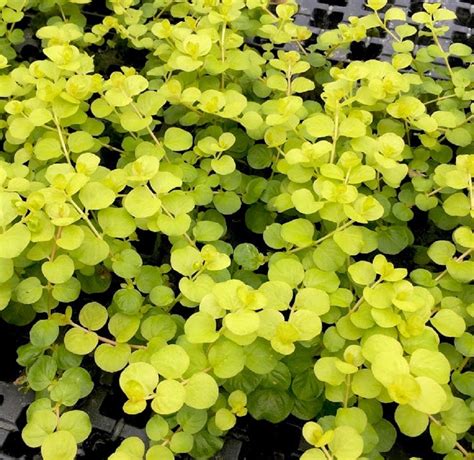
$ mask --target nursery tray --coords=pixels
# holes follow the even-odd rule
[[[366,1],[362,0],[298,0],[300,7],[295,19],[296,23],[310,28],[314,35],[307,43],[313,43],[318,35],[325,31],[337,28],[339,23],[349,23],[349,17],[354,16],[360,17],[368,14],[371,10],[365,5]],[[441,0],[443,6],[455,12],[458,18],[449,23],[450,29],[440,40],[441,44],[446,47],[451,43],[458,42],[474,47],[473,29],[474,25],[474,4],[468,1],[460,0]],[[341,61],[376,59],[387,60],[392,56],[393,52],[390,41],[382,31],[380,36],[369,37],[360,42],[353,43],[347,52],[336,54],[334,58]],[[382,17],[384,11],[390,7],[398,7],[404,10],[410,16],[422,10],[423,0],[388,0],[388,5],[381,11]],[[431,42],[427,37],[420,37],[416,43],[419,48]],[[392,24],[396,26],[400,23],[396,21]]]

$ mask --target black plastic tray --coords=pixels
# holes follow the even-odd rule
[[[298,0],[300,8],[296,16],[296,24],[308,26],[316,36],[327,30],[334,29],[341,23],[348,23],[349,17],[354,16],[360,17],[366,15],[371,11],[366,5],[364,0]],[[457,42],[464,43],[474,48],[474,38],[473,34],[474,22],[474,4],[468,1],[460,0],[441,0],[442,5],[456,13],[457,19],[449,23],[451,29],[439,40],[446,48],[450,43]],[[390,40],[383,34],[378,37],[370,37],[359,43],[354,43],[348,52],[336,55],[335,60],[346,60],[389,59],[393,53]],[[427,1],[417,0],[389,0],[387,6],[382,10],[382,14],[389,7],[396,6],[406,11],[408,16],[422,10],[422,5]],[[425,39],[421,37],[416,44],[420,46],[426,45]],[[395,20],[394,25],[400,24]],[[314,41],[314,37],[310,40]]]

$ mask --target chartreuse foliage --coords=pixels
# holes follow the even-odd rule
[[[302,432],[310,447],[303,459],[381,459],[392,447],[399,432],[415,438],[428,430],[433,440],[433,451],[454,460],[469,456],[474,384],[468,361],[473,355],[474,269],[474,188],[472,51],[467,45],[441,41],[455,13],[429,2],[409,20],[400,8],[383,9],[386,0],[368,0],[371,13],[319,36],[315,44],[306,47],[309,31],[292,23],[297,7],[293,0],[270,6],[266,0],[176,1],[109,0],[102,20],[89,0],[0,0],[0,137],[0,306],[2,318],[13,325],[31,324],[30,341],[18,349],[18,362],[25,367],[24,385],[37,393],[21,435],[28,446],[39,448],[45,460],[71,460],[92,429],[87,413],[73,407],[93,391],[92,366],[116,375],[126,400],[122,410],[133,415],[151,408],[146,444],[137,438],[125,439],[110,460],[171,460],[182,452],[203,460],[221,449],[223,436],[246,414],[278,423],[291,414],[307,422]],[[357,61],[335,66],[328,60],[335,51],[380,30],[393,41],[392,62]],[[24,20],[30,18],[43,55],[25,62],[21,52]],[[429,37],[430,46],[414,48],[414,35]],[[393,407],[395,416],[384,420],[384,406]],[[261,38],[261,49],[247,44],[252,37]]]

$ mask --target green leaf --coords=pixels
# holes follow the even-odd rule
[[[57,324],[54,320],[40,320],[34,324],[30,331],[30,340],[33,345],[41,348],[45,348],[55,342],[59,334],[59,328]]]
[[[281,230],[281,237],[287,242],[298,247],[304,247],[309,246],[313,243],[314,226],[311,222],[305,219],[296,219],[282,225]]]
[[[35,126],[29,119],[25,118],[14,118],[12,122],[10,123],[8,133],[13,137],[19,140],[23,141],[27,139],[35,128]]]
[[[167,286],[155,286],[150,292],[150,301],[155,305],[159,307],[165,307],[172,304],[175,298],[173,290]]]
[[[363,410],[357,407],[352,407],[348,408],[339,408],[336,414],[335,423],[336,427],[343,426],[347,426],[351,427],[356,430],[359,434],[363,433],[367,426],[368,421],[367,416]]]
[[[443,203],[443,208],[446,213],[451,216],[461,217],[469,215],[471,208],[469,198],[464,194],[459,192],[449,196]]]
[[[330,309],[330,300],[329,295],[325,292],[319,289],[313,288],[303,288],[299,289],[295,299],[295,306],[302,309],[309,310],[315,313],[320,316],[326,314]]]
[[[84,369],[80,367],[73,367],[65,371],[57,383],[53,387],[50,393],[51,399],[67,406],[72,406],[76,404],[78,400],[85,397],[90,394],[94,386],[89,373]]]
[[[287,391],[272,389],[258,389],[250,394],[248,397],[248,409],[250,414],[257,420],[266,420],[272,423],[278,423],[286,419],[290,413],[293,407],[293,400]]]
[[[242,371],[246,362],[246,356],[243,347],[223,337],[222,337],[214,343],[209,350],[208,356],[209,362],[213,369],[215,375],[220,378],[230,378]]]
[[[57,245],[63,249],[68,250],[73,250],[79,248],[84,240],[84,232],[80,226],[75,225],[71,225],[66,227],[62,227],[61,237],[56,240]]]
[[[137,132],[146,129],[152,122],[152,116],[143,116],[133,111],[127,111],[124,113],[120,114],[120,123],[122,127],[126,130],[130,132]]]
[[[12,77],[11,75],[1,75],[0,78],[0,97],[4,98],[12,96],[18,87],[18,86],[15,81]]]
[[[57,431],[57,432],[49,434],[44,441],[41,447],[41,453],[44,460],[72,460],[75,458],[77,451],[76,441],[72,433],[68,431]]]
[[[464,319],[452,310],[446,309],[442,309],[435,314],[431,319],[431,322],[436,329],[443,335],[447,337],[459,337],[465,332],[466,326]]]
[[[159,415],[153,415],[148,421],[146,425],[146,433],[150,440],[155,441],[159,441],[163,440],[168,433],[170,428],[165,418]],[[181,410],[178,415],[181,414]]]
[[[192,343],[210,343],[215,341],[220,336],[216,331],[216,321],[211,315],[205,312],[197,312],[190,316],[186,321],[184,328],[187,339]]]
[[[75,327],[68,330],[65,335],[64,339],[64,343],[68,351],[80,355],[85,355],[93,351],[96,347],[98,343],[98,337],[96,333],[86,331]]]
[[[4,283],[9,280],[12,276],[14,272],[14,267],[13,260],[10,259],[0,258],[0,283]],[[28,293],[27,297],[30,297],[30,291],[28,288]],[[19,290],[17,294],[21,295]],[[20,300],[19,301],[23,303],[25,303]],[[35,297],[34,295],[33,298]]]
[[[416,399],[409,402],[409,405],[420,412],[427,414],[434,414],[440,412],[447,399],[446,393],[440,385],[432,379],[428,377],[420,376],[422,377],[416,377],[416,380],[419,385],[421,391],[419,395]]]
[[[396,381],[398,377],[406,375],[409,373],[409,366],[406,360],[401,356],[388,352],[382,352],[377,354],[373,360],[371,369],[376,379],[387,387]]]
[[[89,182],[81,189],[79,193],[79,197],[82,203],[86,209],[92,210],[96,210],[108,208],[115,201],[116,195],[111,189],[99,182]]]
[[[58,422],[58,431],[66,431],[70,433],[74,436],[76,443],[80,443],[84,441],[89,435],[91,433],[92,427],[88,414],[86,412],[79,410],[72,410],[62,414]]]
[[[468,283],[474,280],[474,261],[470,260],[449,260],[446,264],[447,272],[457,281],[464,283]]]
[[[52,433],[56,429],[57,421],[57,415],[50,409],[41,409],[36,411],[28,418],[28,422],[23,429],[21,433],[21,436],[26,445],[33,448],[37,448],[41,446],[48,435]]]
[[[186,150],[190,149],[193,144],[193,140],[192,135],[188,132],[180,128],[172,127],[166,130],[164,137],[164,145],[171,150],[177,152]]]
[[[251,344],[246,346],[244,350],[246,356],[245,365],[246,367],[256,374],[263,375],[273,371],[278,362],[278,355],[267,341],[257,337]]]
[[[375,249],[377,244],[377,240],[371,231],[365,228],[356,226],[352,226],[334,234],[333,238],[335,242],[344,253],[353,256],[361,253],[368,253]]]
[[[46,279],[50,282],[54,284],[60,284],[64,283],[69,280],[72,276],[74,272],[74,262],[68,255],[62,254],[57,257],[53,260],[44,262],[41,267],[41,270]]]
[[[227,314],[224,319],[224,326],[228,329],[234,334],[241,336],[247,335],[256,332],[259,327],[260,323],[260,319],[257,313],[253,311],[241,309],[241,310]]]
[[[235,171],[236,165],[234,160],[231,156],[227,155],[223,155],[222,157],[213,159],[211,161],[211,166],[214,171],[218,174],[222,175],[226,175],[230,174]]]
[[[323,460],[327,459],[327,457],[321,449],[317,448],[312,448],[310,449],[305,451],[300,458],[302,460]]]
[[[168,448],[168,447],[160,445],[155,445],[151,447],[147,450],[146,456],[146,460],[174,460],[175,458],[173,454]]]
[[[14,291],[17,301],[24,304],[32,304],[38,301],[42,297],[43,293],[43,287],[39,279],[35,277],[29,277],[24,279],[16,286]]]
[[[314,338],[321,333],[322,329],[322,324],[318,314],[312,311],[305,309],[295,311],[289,318],[289,323],[294,326],[297,330],[299,334],[299,340],[305,341],[306,340],[310,340]]]
[[[94,359],[98,367],[107,372],[117,372],[123,369],[128,364],[131,353],[131,347],[127,344],[122,344],[112,345],[104,343],[98,346],[95,350],[94,355]]]
[[[35,391],[41,391],[47,388],[56,375],[57,367],[56,361],[50,356],[44,355],[37,359],[27,372],[28,382],[31,388]]]
[[[186,385],[186,392],[185,403],[189,406],[196,409],[208,409],[216,402],[219,394],[219,389],[215,380],[209,375],[203,372],[199,372],[191,376]]]
[[[130,436],[122,441],[120,445],[117,449],[115,453],[108,457],[108,460],[142,460],[145,453],[145,447],[144,443],[141,439],[136,436]]]
[[[367,3],[368,6],[372,9],[376,11],[381,9],[387,4],[387,0],[368,0]]]
[[[128,397],[133,400],[137,399],[141,399],[153,392],[157,385],[158,381],[158,374],[152,365],[144,362],[136,362],[127,366],[120,376],[119,383],[121,388]],[[131,383],[139,383],[139,388],[129,385]]]
[[[335,428],[333,437],[329,444],[330,451],[339,459],[344,460],[350,460],[359,458],[362,454],[364,443],[360,434],[353,428],[349,426],[340,426]]]
[[[52,159],[61,157],[63,154],[60,143],[56,138],[42,138],[37,141],[34,147],[34,153],[37,159],[41,161],[47,161]]]
[[[375,271],[371,263],[364,261],[359,261],[349,266],[348,272],[351,277],[353,281],[360,285],[364,285],[365,286],[373,283],[375,279],[376,275]]]
[[[74,153],[78,153],[88,151],[90,151],[94,145],[94,140],[90,133],[83,131],[76,131],[78,132],[71,133],[68,138],[67,143],[70,151]]]
[[[437,453],[446,454],[452,452],[455,447],[457,440],[456,434],[452,432],[449,428],[434,423],[430,423],[430,434],[433,441],[433,445],[432,447],[433,451]]]
[[[455,246],[451,242],[447,241],[440,240],[435,242],[429,247],[428,251],[428,255],[436,264],[441,265],[446,265],[447,261],[453,257],[456,252]]]
[[[401,405],[396,408],[395,413],[395,420],[401,431],[404,434],[411,437],[416,437],[422,434],[428,426],[429,422],[429,416],[414,409],[408,405]]]
[[[230,215],[236,213],[240,209],[241,205],[241,201],[239,197],[235,192],[230,191],[228,192],[217,192],[213,198],[213,202],[216,208],[221,214],[226,215]]]
[[[378,246],[379,250],[385,254],[398,254],[410,244],[410,238],[413,238],[411,233],[409,229],[405,227],[401,226],[396,226],[394,225],[384,229],[377,229]]]
[[[308,118],[303,122],[303,126],[310,135],[317,138],[321,137],[325,137],[332,136],[334,131],[334,123],[331,117],[327,115],[321,113],[317,113]]]
[[[321,270],[330,272],[335,271],[341,267],[345,262],[348,256],[341,249],[333,239],[327,239],[319,244],[316,248],[313,253],[313,260],[317,268]]]
[[[225,408],[221,408],[216,412],[215,419],[216,426],[223,431],[227,431],[236,425],[236,417],[229,409]]]
[[[150,359],[151,364],[154,366],[158,373],[167,379],[176,379],[182,377],[188,368],[190,363],[190,358],[184,349],[178,345],[173,344],[171,345],[167,345],[161,348],[152,355]]]
[[[166,380],[159,383],[156,389],[156,395],[152,401],[151,407],[156,413],[164,415],[171,414],[179,411],[185,402],[186,394],[186,390],[182,383],[175,380]]]
[[[361,137],[365,135],[366,131],[366,127],[364,123],[360,120],[356,118],[352,117],[348,117],[341,122],[339,126],[339,134],[346,137],[353,138]]]
[[[461,128],[449,129],[446,132],[446,137],[448,141],[457,146],[464,147],[469,146],[472,142],[472,135],[467,129],[459,127]]]
[[[193,230],[193,235],[197,241],[204,242],[216,241],[223,235],[224,229],[221,224],[211,221],[204,220],[197,222]]]
[[[472,53],[472,49],[468,46],[464,44],[460,43],[454,43],[449,46],[449,53],[455,55],[455,56],[464,57],[468,56]]]
[[[291,288],[295,288],[303,281],[304,277],[304,269],[300,262],[294,259],[288,258],[280,258],[277,262],[271,263],[268,273],[268,277],[270,281],[280,281],[288,284]]]
[[[178,412],[177,417],[177,421],[183,430],[184,431],[190,434],[195,434],[201,431],[206,424],[208,419],[207,410],[199,410],[191,408],[192,407],[185,406]]]
[[[339,360],[335,357],[320,357],[316,362],[314,366],[314,372],[318,380],[328,383],[334,386],[340,385],[345,379],[345,374],[338,370],[336,364]]]
[[[446,357],[441,353],[421,348],[414,351],[410,358],[410,372],[416,376],[425,376],[430,378],[441,384],[446,384],[449,382],[451,369],[450,364]]]
[[[144,218],[151,217],[159,211],[161,206],[161,202],[155,194],[148,188],[144,186],[136,187],[125,196],[123,203],[124,207],[133,217],[140,218]]]
[[[110,319],[108,324],[108,328],[112,335],[116,338],[117,342],[121,342],[121,343],[129,341],[135,334],[139,328],[140,324],[140,318],[137,316],[132,316],[121,313],[115,313]]]
[[[193,436],[191,434],[183,432],[176,432],[171,436],[170,447],[171,451],[175,453],[187,453],[191,451],[193,446],[194,440]]]
[[[263,261],[263,256],[259,252],[257,248],[253,244],[247,243],[243,243],[238,245],[234,248],[234,261],[238,264],[244,269],[253,271],[258,269],[262,265]]]
[[[185,247],[173,250],[172,249],[171,256],[171,267],[179,273],[185,276],[190,276],[201,268],[203,261],[201,254],[197,249],[191,246],[185,246]]]
[[[455,433],[463,433],[469,430],[471,426],[471,422],[472,414],[470,410],[465,401],[459,398],[453,398],[452,404],[449,410],[441,412],[441,416],[444,423],[449,429]]]
[[[96,302],[89,302],[83,306],[79,313],[79,320],[82,326],[90,330],[95,331],[101,329],[106,323],[108,319],[108,313],[106,308],[100,304]]]
[[[106,235],[116,238],[125,238],[131,235],[135,231],[136,227],[135,221],[127,211],[126,209],[109,207],[106,209],[101,209],[98,213],[98,220],[102,229]]]
[[[19,256],[28,245],[30,241],[31,234],[26,225],[18,223],[12,226],[7,230],[0,234],[0,246],[2,249],[2,258],[9,259],[13,259]]]
[[[374,377],[372,372],[368,369],[362,369],[353,374],[352,379],[351,388],[354,393],[358,396],[369,399],[376,398],[380,394],[382,390],[382,386],[378,380]]]

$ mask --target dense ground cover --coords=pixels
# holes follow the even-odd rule
[[[473,384],[469,361],[474,351],[473,337],[466,329],[473,324],[474,170],[472,109],[473,89],[472,50],[457,42],[444,49],[440,39],[456,15],[434,2],[409,18],[400,8],[387,8],[385,0],[368,0],[372,13],[323,34],[310,46],[310,32],[292,21],[298,5],[290,1],[272,5],[263,0],[109,1],[102,5],[83,0],[60,1],[0,0],[0,137],[0,306],[2,319],[13,327],[30,325],[29,342],[18,348],[18,361],[26,370],[17,382],[37,393],[21,436],[28,446],[41,449],[44,460],[71,460],[92,429],[88,414],[74,406],[93,391],[96,371],[116,373],[126,400],[122,410],[128,414],[149,413],[146,446],[138,437],[126,439],[110,459],[168,460],[187,452],[194,458],[209,458],[222,448],[222,438],[243,415],[278,423],[291,415],[307,422],[302,432],[309,445],[303,460],[381,458],[395,445],[398,433],[415,438],[429,430],[433,452],[452,460],[470,457]],[[395,50],[391,62],[358,61],[342,64],[331,59],[338,50],[374,34],[385,34]],[[416,50],[412,39],[418,34],[430,38],[430,45]]]

